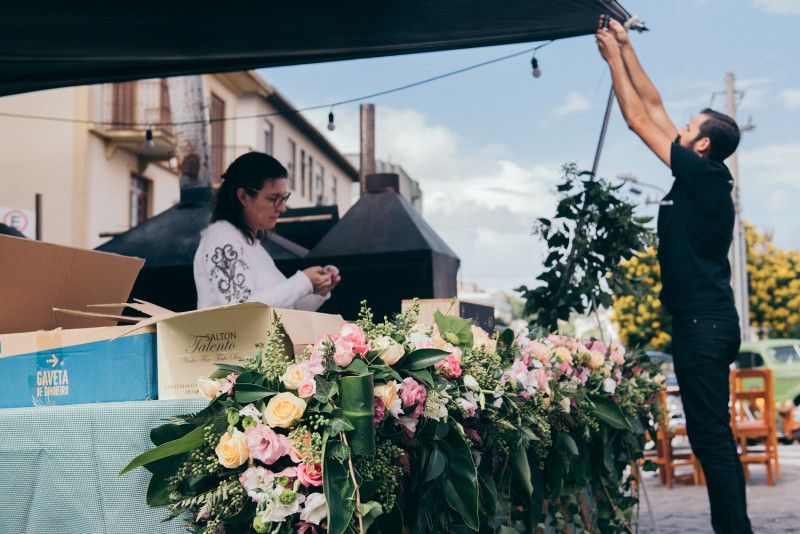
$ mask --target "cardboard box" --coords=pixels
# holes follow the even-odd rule
[[[156,384],[155,361],[155,334],[153,328],[140,330],[134,335],[120,337],[128,329],[102,325],[117,325],[117,320],[108,317],[78,316],[55,312],[54,307],[86,311],[92,303],[125,302],[144,261],[140,259],[67,247],[0,235],[0,374],[4,382],[0,392],[0,407],[153,399],[155,395]],[[113,316],[121,313],[123,305],[108,309]]]
[[[265,304],[252,302],[173,314],[157,315],[140,323],[133,330],[143,325],[155,324],[157,329],[158,399],[175,399],[196,398],[201,396],[197,386],[197,379],[210,376],[217,368],[216,364],[221,363],[240,365],[257,353],[256,344],[266,343],[269,332],[279,315],[284,329],[287,354],[298,354],[325,334],[336,332],[344,322],[341,316],[295,310],[271,308]]]
[[[0,408],[13,407],[156,399],[156,329],[149,327],[137,333],[120,337],[127,327],[101,327],[96,328],[64,330],[60,329],[16,334],[0,334],[0,375],[5,379],[0,394]]]
[[[75,316],[53,312],[54,308],[86,311],[91,303],[126,302],[140,270],[144,263],[142,259],[39,242],[0,234],[0,333],[28,332],[42,329],[67,328],[80,328],[117,325],[117,321],[107,318]],[[119,314],[124,309],[122,305],[108,311],[113,314]]]
[[[445,315],[449,315],[472,319],[475,324],[491,334],[494,330],[495,323],[494,312],[494,306],[461,299],[419,299],[420,308],[419,319],[420,323],[433,326],[435,325],[434,314],[436,310]],[[402,311],[407,311],[412,305],[414,300],[403,300],[401,306]]]

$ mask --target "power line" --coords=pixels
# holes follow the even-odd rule
[[[534,47],[451,71],[429,78],[381,91],[357,97],[330,103],[315,105],[293,110],[279,111],[250,115],[239,116],[177,122],[161,122],[147,123],[108,121],[96,121],[85,119],[79,119],[1,112],[0,117],[16,118],[78,124],[89,124],[103,126],[154,128],[178,126],[197,124],[209,124],[217,122],[264,118],[272,116],[297,114],[320,109],[326,109],[387,95],[405,90],[436,81],[472,70],[534,52],[552,43],[553,39]]]

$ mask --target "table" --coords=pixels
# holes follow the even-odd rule
[[[145,495],[150,475],[143,467],[118,478],[115,474],[134,457],[152,446],[148,432],[176,415],[197,412],[208,403],[202,399],[174,401],[147,401],[0,409],[0,532],[7,534],[91,534],[186,533],[182,519],[161,523],[167,514],[166,508],[149,508],[145,502]]]

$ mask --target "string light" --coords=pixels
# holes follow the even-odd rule
[[[186,121],[153,123],[148,125],[132,122],[106,121],[97,121],[85,119],[78,119],[0,112],[0,117],[18,118],[91,125],[99,127],[119,127],[135,129],[145,126],[149,128],[168,128],[196,124],[207,124],[239,120],[265,118],[273,116],[282,116],[306,112],[359,102],[412,88],[458,74],[534,52],[554,42],[550,40],[534,47],[451,71],[429,78],[386,90],[336,102],[311,106],[287,111],[279,111],[250,115]],[[329,115],[329,128],[331,124],[330,119],[332,111]]]
[[[533,77],[538,78],[541,76],[541,70],[539,67],[538,61],[535,55],[535,53],[531,60],[531,64]]]
[[[145,138],[145,143],[148,148],[152,148],[155,146],[154,137],[152,129],[148,128],[146,131]]]
[[[328,123],[327,128],[330,132],[335,130],[334,118],[334,114],[332,110],[331,110],[328,115]]]

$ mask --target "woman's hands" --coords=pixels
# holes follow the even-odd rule
[[[324,268],[320,266],[315,266],[307,268],[303,271],[312,283],[313,289],[313,293],[323,296],[327,296],[331,290],[337,286],[341,279],[338,273],[338,269],[334,267],[330,266]]]

